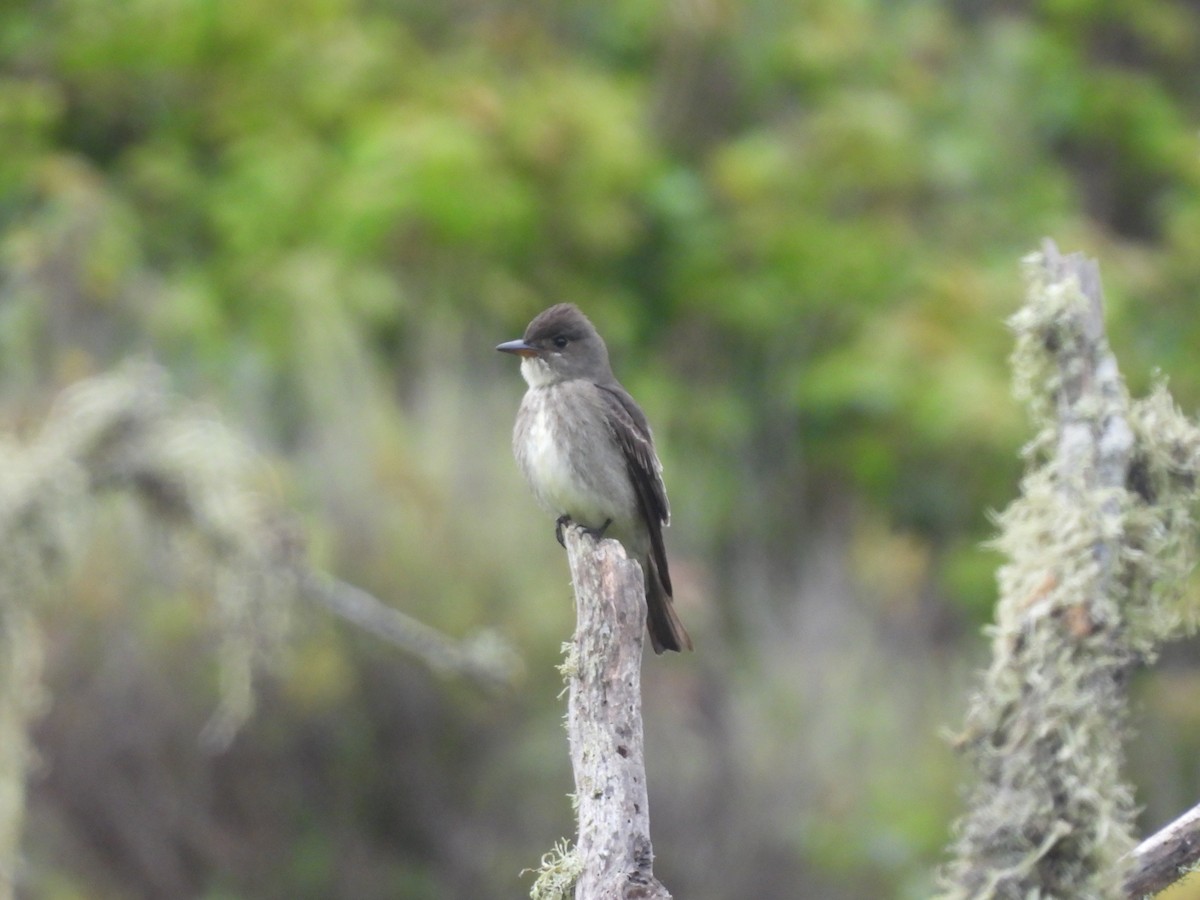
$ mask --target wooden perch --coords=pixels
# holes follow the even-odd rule
[[[643,747],[640,676],[646,612],[642,574],[636,562],[627,559],[622,545],[613,539],[598,541],[577,527],[564,530],[576,601],[577,629],[563,670],[569,683],[568,732],[574,777],[578,835],[573,856],[580,870],[573,897],[582,900],[669,900],[671,895],[653,874]]]

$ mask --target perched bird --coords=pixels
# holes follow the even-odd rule
[[[692,649],[692,641],[673,608],[671,583],[662,532],[671,517],[660,465],[645,414],[612,373],[605,343],[588,318],[573,304],[561,303],[546,309],[531,321],[522,339],[502,343],[495,349],[522,357],[521,372],[528,385],[517,416],[512,447],[519,466],[539,504],[557,516],[560,543],[562,527],[569,519],[598,535],[617,538],[644,573],[648,632],[654,651]]]

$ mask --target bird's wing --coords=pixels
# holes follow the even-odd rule
[[[654,447],[650,430],[644,414],[625,389],[618,384],[611,385],[597,384],[607,406],[615,437],[623,453],[629,475],[634,486],[651,539],[651,550],[667,595],[672,592],[661,528],[670,523],[670,510],[662,475],[662,468]]]

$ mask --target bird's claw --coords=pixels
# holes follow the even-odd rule
[[[607,518],[603,525],[598,528],[593,528],[584,526],[583,531],[591,536],[598,541],[603,538],[608,528],[612,523],[612,518]]]
[[[612,523],[612,518],[607,518],[603,525],[597,528],[585,526],[579,526],[583,532],[589,535],[598,541],[601,540]],[[565,541],[563,531],[564,527],[568,524],[574,524],[570,516],[565,514],[558,517],[556,521],[555,534],[558,543],[565,548]]]

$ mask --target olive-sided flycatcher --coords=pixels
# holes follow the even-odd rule
[[[558,517],[560,528],[568,519],[598,534],[617,538],[644,571],[648,632],[654,651],[692,649],[692,642],[675,611],[662,530],[669,522],[669,507],[659,461],[645,415],[612,373],[605,343],[587,317],[573,303],[552,306],[532,319],[522,339],[499,344],[497,350],[522,356],[521,372],[529,386],[519,409],[513,437],[514,455],[539,504]]]

